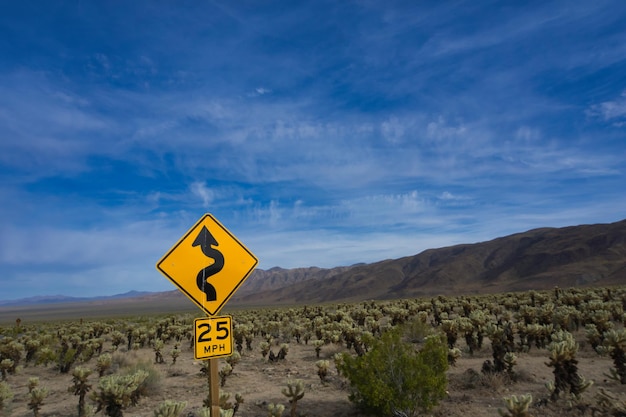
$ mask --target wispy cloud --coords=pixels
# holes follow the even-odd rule
[[[592,105],[588,112],[592,116],[600,117],[605,121],[610,122],[615,126],[619,127],[624,126],[626,119],[626,91],[623,91],[619,97],[615,99]]]

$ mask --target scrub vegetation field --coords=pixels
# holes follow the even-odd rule
[[[441,416],[626,416],[626,287],[582,289],[561,289],[492,295],[424,298],[232,311],[234,356],[219,359],[223,414],[247,417],[266,416]],[[207,362],[193,359],[193,320],[202,315],[185,313],[136,315],[94,319],[90,315],[35,321],[16,317],[0,328],[0,415],[45,417],[90,415],[129,416],[205,416],[208,393]],[[444,364],[437,362],[438,345],[444,348]]]

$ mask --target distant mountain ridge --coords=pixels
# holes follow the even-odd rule
[[[332,268],[314,267],[286,269],[276,267],[266,270],[256,269],[229,302],[229,306],[269,305],[358,301],[370,299],[410,298],[423,296],[472,294],[550,289],[556,286],[564,288],[626,284],[626,219],[616,223],[573,226],[561,228],[539,228],[483,242],[426,250],[416,255],[370,263]],[[109,297],[81,298],[58,296],[32,298],[7,302],[0,302],[0,306],[16,305],[25,303],[40,304],[136,298],[138,303],[157,303],[173,300],[184,303],[186,298],[179,290],[156,293],[134,291]]]
[[[142,297],[153,293],[152,292],[138,291],[133,290],[122,294],[118,294],[110,296],[86,297],[74,297],[61,295],[43,296],[37,296],[14,300],[0,300],[0,306],[38,305],[45,304],[75,303],[85,301],[110,300],[116,300],[120,299]]]
[[[573,226],[561,228],[541,228],[494,239],[489,241],[427,250],[415,255],[368,264],[357,265],[332,273],[336,269],[317,271],[309,275],[308,279],[293,280],[293,284],[265,291],[247,294],[243,291],[248,282],[233,298],[233,303],[283,304],[314,303],[337,301],[355,301],[369,299],[388,299],[438,295],[487,293],[549,289],[555,287],[603,286],[626,284],[626,219],[615,223]],[[319,274],[326,274],[325,279]]]

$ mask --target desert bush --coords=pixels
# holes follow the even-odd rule
[[[426,337],[420,349],[402,339],[404,329],[398,328],[384,333],[380,340],[376,342],[370,351],[362,356],[353,357],[344,353],[343,363],[339,364],[340,372],[347,377],[352,387],[351,400],[366,411],[379,415],[390,415],[396,410],[403,412],[408,416],[413,417],[422,412],[428,412],[444,397],[447,384],[446,378],[448,347],[443,336],[433,335]]]
[[[139,361],[134,364],[123,371],[122,375],[132,375],[140,372],[144,372],[148,375],[143,379],[138,388],[137,391],[140,396],[149,396],[157,394],[161,388],[161,375],[159,372],[150,361]]]

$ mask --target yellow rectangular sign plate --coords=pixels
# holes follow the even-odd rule
[[[199,360],[210,359],[220,357],[229,356],[233,354],[232,331],[232,316],[213,316],[213,317],[194,319],[194,336],[195,340],[194,347],[194,359]]]

